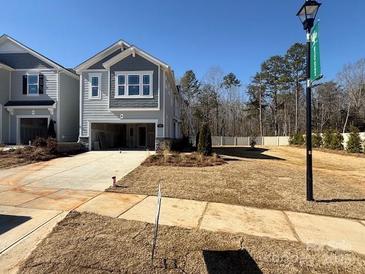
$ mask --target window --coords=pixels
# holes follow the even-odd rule
[[[89,74],[90,92],[90,98],[93,99],[100,99],[101,97],[101,74]]]
[[[28,75],[28,83],[27,87],[28,91],[28,95],[38,95],[39,87],[39,79],[38,75]]]
[[[118,75],[117,78],[117,87],[116,92],[118,96],[124,96],[125,94],[126,86],[126,82],[125,75]]]
[[[139,75],[128,75],[128,95],[131,96],[135,95],[139,95],[140,91],[140,87],[139,83],[140,83]]]
[[[153,97],[152,82],[152,78],[153,72],[151,71],[146,72],[142,71],[140,72],[116,72],[115,79],[115,97],[124,98]]]

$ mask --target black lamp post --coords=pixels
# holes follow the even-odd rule
[[[321,4],[316,1],[310,0],[306,0],[305,2],[298,12],[297,15],[300,19],[307,34],[307,60],[306,69],[307,82],[306,93],[306,189],[307,195],[306,197],[307,201],[313,201],[313,179],[312,156],[312,126],[311,103],[311,84],[312,86],[311,77],[311,31],[314,24],[316,15]]]

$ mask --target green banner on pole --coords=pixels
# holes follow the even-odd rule
[[[310,61],[311,65],[310,77],[311,81],[319,80],[322,76],[321,72],[320,57],[319,36],[319,23],[317,22],[313,28],[311,32],[311,57]]]

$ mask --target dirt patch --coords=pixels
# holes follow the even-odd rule
[[[37,162],[42,161],[47,161],[58,157],[60,156],[50,153],[47,149],[38,147],[23,147],[25,148],[20,148],[3,151],[0,151],[0,168],[10,168],[18,166]]]
[[[72,153],[61,153],[50,151],[47,147],[43,147],[25,146],[25,147],[7,150],[0,150],[0,169],[4,168],[4,169],[33,163],[45,161],[61,157],[66,157],[80,153],[82,151],[76,151]]]
[[[169,166],[192,167],[201,167],[221,165],[225,163],[224,159],[215,154],[211,156],[206,156],[202,154],[198,153],[181,153],[171,152],[167,153],[163,152],[164,153],[159,153],[152,155],[145,160],[141,165],[148,166]]]
[[[305,149],[286,147],[278,147],[269,149],[260,148],[254,151],[243,148],[221,148],[215,152],[229,156],[225,165],[209,167],[180,167],[140,166],[117,183],[123,186],[108,190],[111,191],[150,195],[156,195],[156,190],[159,183],[161,184],[163,196],[170,197],[243,205],[249,206],[311,213],[342,217],[365,219],[365,159],[361,158],[315,151],[313,156],[314,172],[314,195],[317,202],[305,202]]]
[[[21,267],[19,273],[170,273],[318,273],[365,273],[365,258],[355,253],[342,252],[323,247],[307,246],[297,242],[281,241],[244,235],[191,230],[174,227],[161,226],[159,231],[156,258],[153,267],[151,263],[151,245],[153,226],[145,223],[111,218],[88,213],[71,212],[66,218],[57,225],[49,236],[39,244]]]

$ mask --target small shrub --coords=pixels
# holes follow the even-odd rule
[[[356,127],[351,127],[350,130],[351,131],[350,134],[349,138],[347,142],[346,150],[349,152],[354,153],[361,153],[362,151],[362,144],[361,146],[362,141],[360,136],[359,131]]]
[[[252,135],[251,137],[250,135],[250,145],[251,149],[254,149],[257,143],[256,139],[256,135]]]
[[[292,145],[300,145],[300,146],[305,144],[305,140],[304,139],[303,134],[299,133],[297,133],[293,135],[289,138],[289,144]]]
[[[336,150],[343,150],[343,138],[342,134],[337,131],[335,131],[332,135],[331,141],[331,145],[330,148]]]
[[[322,137],[320,133],[316,133],[312,135],[312,143],[313,147],[318,148],[322,147],[323,143]]]
[[[47,147],[47,139],[40,137],[36,137],[38,138],[35,138],[33,142],[32,141],[33,146],[38,147]]]
[[[199,134],[199,140],[197,152],[204,154],[202,155],[211,155],[212,153],[212,143],[211,132],[208,123],[204,123],[202,126],[202,127]]]

